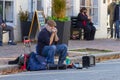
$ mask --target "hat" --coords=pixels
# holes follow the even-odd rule
[[[56,26],[56,22],[53,20],[48,20],[47,23],[49,26]]]

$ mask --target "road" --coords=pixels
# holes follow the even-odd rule
[[[100,63],[97,63],[95,67],[91,67],[87,69],[83,68],[85,69],[81,69],[77,70],[75,69],[59,70],[51,70],[41,71],[25,72],[16,74],[6,75],[0,75],[0,80],[120,80],[120,59],[116,60],[113,60]]]

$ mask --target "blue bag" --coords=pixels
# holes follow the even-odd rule
[[[27,63],[27,70],[31,71],[44,70],[46,69],[46,65],[45,58],[41,56],[36,54],[33,52],[30,54],[30,56]]]

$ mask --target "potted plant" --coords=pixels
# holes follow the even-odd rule
[[[28,36],[30,28],[31,22],[32,21],[28,21],[29,16],[29,12],[27,11],[23,11],[21,7],[20,8],[19,15],[21,27],[21,36],[22,42],[24,40],[24,36]]]
[[[70,18],[66,16],[66,0],[52,0],[52,17],[47,18],[50,19],[52,19],[56,21],[57,25],[56,28],[57,26],[58,32],[58,36],[60,39],[58,43],[61,43],[59,44],[64,43],[68,45],[68,41],[70,37],[70,24],[71,26]]]

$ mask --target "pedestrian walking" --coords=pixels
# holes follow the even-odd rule
[[[120,24],[120,0],[119,3],[116,5],[114,15],[114,20],[116,25],[115,28],[115,35],[116,33],[115,39],[116,37],[119,41],[120,38],[120,34],[119,32],[120,30],[120,26],[119,28]]]
[[[110,38],[113,38],[113,34],[114,30],[113,32],[114,24],[114,20],[113,22],[114,17],[114,13],[116,5],[116,1],[115,0],[108,5],[108,10],[107,8],[108,12],[107,10],[109,16],[109,20],[110,28],[110,36],[111,34]]]

